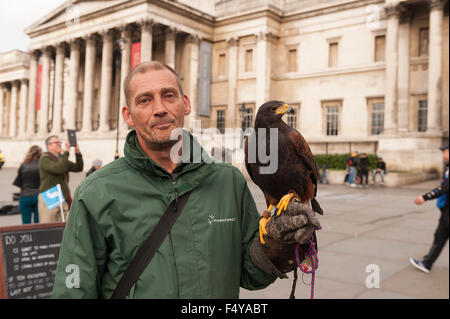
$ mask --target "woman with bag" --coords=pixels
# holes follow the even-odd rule
[[[34,145],[29,148],[24,161],[19,168],[17,177],[12,184],[21,188],[19,199],[19,206],[23,224],[31,224],[32,216],[34,213],[33,223],[39,223],[38,206],[38,200],[40,180],[39,169],[38,163],[42,153],[41,147]]]

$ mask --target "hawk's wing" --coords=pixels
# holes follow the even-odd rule
[[[314,198],[311,199],[311,203],[313,210],[322,215],[323,212],[319,204],[315,198],[317,191],[317,182],[319,179],[319,172],[314,158],[308,144],[301,134],[297,131],[293,129],[289,135],[289,140],[293,145],[297,155],[299,159],[305,166],[305,167],[311,171],[310,177],[314,187]]]

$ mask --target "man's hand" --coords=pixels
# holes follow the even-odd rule
[[[75,153],[78,154],[80,153],[80,149],[78,143],[76,147],[75,145]]]
[[[299,244],[306,244],[311,237],[315,230],[320,228],[320,224],[311,207],[301,202],[294,198],[287,207],[286,211],[278,215],[273,216],[268,222],[266,227],[268,236],[272,238],[288,244],[298,243]]]
[[[284,274],[291,271],[297,267],[295,251],[297,243],[300,245],[299,256],[300,261],[303,262],[306,257],[306,252],[309,246],[309,241],[313,236],[315,230],[320,229],[320,224],[314,212],[309,205],[303,204],[295,198],[290,201],[285,211],[278,215],[272,216],[266,226],[267,234],[264,235],[265,244],[260,243],[259,238],[255,239],[252,248],[252,260],[262,269],[269,273],[275,274],[280,278],[285,278]]]
[[[66,141],[65,144],[65,152],[69,152],[70,150],[70,146],[71,146],[69,141]]]
[[[418,196],[414,201],[414,203],[418,205],[422,205],[425,201],[423,197],[422,196]]]

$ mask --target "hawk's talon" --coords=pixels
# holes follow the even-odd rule
[[[270,205],[267,210],[268,211],[263,212],[262,216],[259,222],[259,232],[260,240],[261,244],[265,244],[265,242],[263,237],[266,233],[267,234],[266,226],[271,217],[271,212],[275,207],[272,205]]]
[[[265,234],[267,234],[266,226],[271,217],[262,217],[259,222],[259,232],[260,240],[261,244],[265,244],[264,238],[263,238]]]
[[[277,215],[278,215],[282,214],[280,213],[286,210],[288,205],[293,197],[294,197],[294,195],[293,193],[289,193],[289,194],[283,196],[277,205],[278,210]]]

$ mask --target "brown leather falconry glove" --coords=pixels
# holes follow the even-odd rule
[[[309,247],[309,240],[312,236],[316,242],[314,231],[320,228],[320,224],[314,212],[309,205],[301,203],[297,198],[293,198],[287,206],[286,210],[279,215],[272,216],[266,226],[267,234],[264,235],[265,244],[261,244],[259,238],[255,238],[250,250],[251,256],[253,261],[256,265],[267,273],[278,276],[280,278],[287,278],[286,273],[295,269],[297,265],[296,263],[295,250],[297,242],[300,245],[299,254],[300,261],[304,261],[306,252]]]

